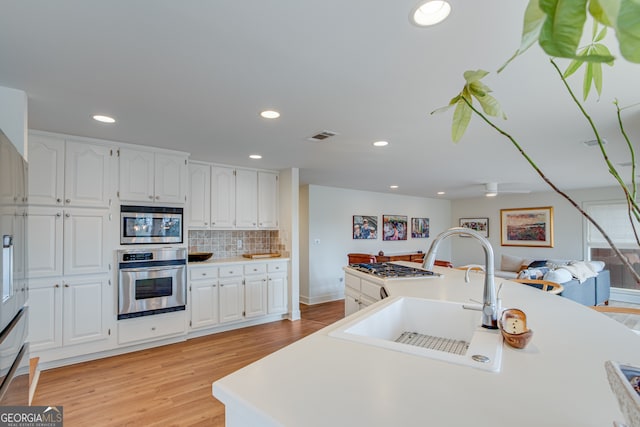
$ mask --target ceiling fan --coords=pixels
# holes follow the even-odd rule
[[[498,184],[499,183],[495,182],[484,183],[485,187],[485,196],[488,197],[494,197],[498,195],[500,193],[514,193],[525,194],[530,193],[530,190],[502,190],[498,191]]]

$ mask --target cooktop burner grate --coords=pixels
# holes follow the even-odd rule
[[[375,276],[387,278],[398,277],[415,277],[432,276],[435,274],[431,271],[425,270],[413,267],[390,263],[357,263],[355,264],[350,264],[350,267],[362,272],[374,275]]]

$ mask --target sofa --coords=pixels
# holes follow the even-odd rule
[[[565,260],[534,260],[508,255],[502,255],[500,269],[495,269],[495,276],[509,279],[524,278],[549,280],[561,284],[564,288],[560,295],[582,304],[590,306],[603,304],[607,304],[610,296],[610,272],[604,268],[604,263],[599,261],[582,262]],[[582,271],[588,272],[582,275]]]

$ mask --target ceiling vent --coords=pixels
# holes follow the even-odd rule
[[[316,142],[324,141],[325,140],[336,135],[337,135],[337,133],[332,131],[324,130],[308,138],[308,140]]]

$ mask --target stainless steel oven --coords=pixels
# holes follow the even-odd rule
[[[121,208],[121,224],[120,243],[124,245],[126,244],[179,243],[183,243],[183,208],[171,207],[145,206],[123,206]]]
[[[154,248],[152,249],[124,250],[118,250],[119,266],[118,320],[162,313],[185,310],[186,302],[186,248]]]

